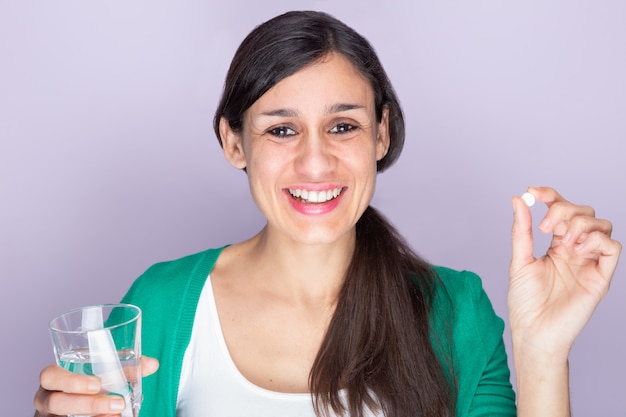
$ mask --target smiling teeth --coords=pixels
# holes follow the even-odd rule
[[[335,189],[324,191],[310,191],[303,189],[289,189],[289,193],[294,197],[298,198],[308,203],[323,203],[335,198],[342,192],[342,188],[335,188]]]

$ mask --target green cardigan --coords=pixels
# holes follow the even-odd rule
[[[440,267],[434,267],[443,284],[435,298],[433,309],[433,329],[452,329],[453,364],[458,384],[457,417],[498,416],[516,416],[515,396],[510,383],[510,377],[502,335],[504,327],[503,321],[496,315],[477,275],[466,271],[459,272]],[[184,354],[190,339],[198,300],[206,280],[223,248],[212,249],[172,261],[155,264],[137,279],[122,301],[139,306],[143,311],[142,350],[144,355],[157,358],[160,362],[160,369],[153,375],[143,379],[143,400],[140,417],[175,417],[179,381]],[[441,297],[445,291],[449,297]]]

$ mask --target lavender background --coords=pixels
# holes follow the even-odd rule
[[[432,262],[479,272],[498,313],[505,318],[511,218],[510,196],[523,192],[527,185],[553,185],[571,200],[594,205],[599,216],[614,221],[614,236],[626,244],[625,150],[626,130],[626,3],[619,0],[485,1],[242,1],[82,0],[0,1],[0,316],[2,330],[0,391],[3,415],[30,416],[40,368],[54,361],[46,325],[53,314],[78,305],[118,301],[137,275],[151,264],[249,237],[263,222],[250,199],[244,174],[226,165],[212,131],[211,120],[230,58],[239,42],[257,24],[290,8],[327,10],[358,30],[374,43],[404,104],[408,135],[405,151],[395,167],[381,175],[373,204],[387,214],[419,252]],[[626,286],[622,261],[611,291],[573,348],[571,356],[572,399],[575,416],[625,416]],[[546,250],[547,239],[538,239],[537,255]],[[534,206],[535,224],[545,210]]]

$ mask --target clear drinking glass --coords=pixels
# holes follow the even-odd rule
[[[77,308],[65,312],[52,319],[49,325],[57,364],[66,369],[76,373],[99,376],[102,380],[102,394],[122,396],[126,402],[126,409],[121,413],[121,417],[138,417],[142,397],[140,360],[141,354],[141,310],[136,306],[128,304],[105,304]]]

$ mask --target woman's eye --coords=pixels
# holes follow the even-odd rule
[[[341,134],[347,133],[357,129],[357,126],[347,123],[339,123],[332,128],[330,129],[330,133],[334,133]]]
[[[268,133],[274,136],[279,138],[283,138],[295,135],[296,133],[294,130],[289,128],[285,126],[279,126],[268,131]]]

